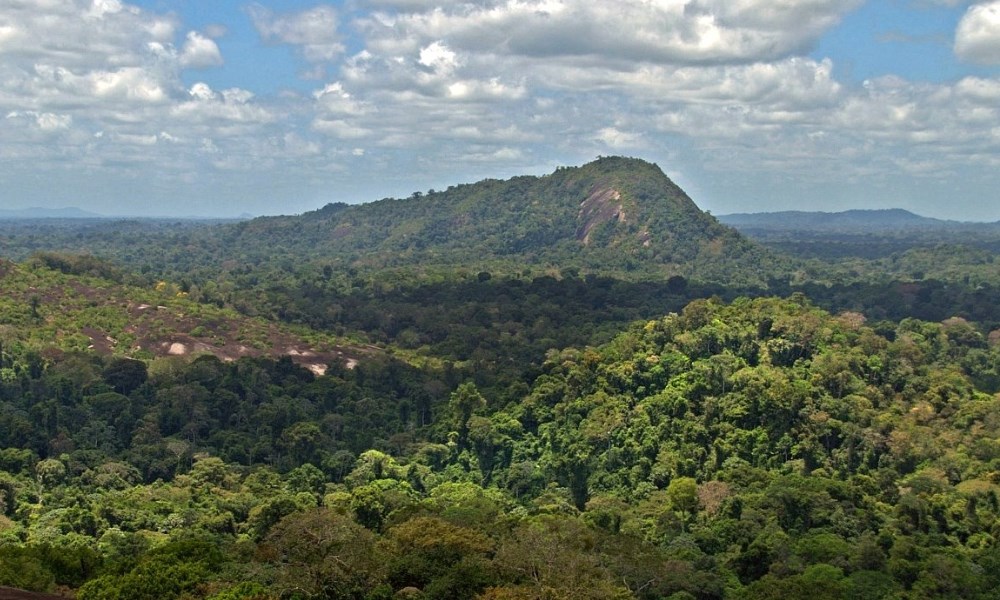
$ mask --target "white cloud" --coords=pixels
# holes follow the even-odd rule
[[[460,65],[456,53],[452,51],[441,41],[436,41],[431,44],[421,49],[419,53],[418,63],[423,66],[428,68],[435,73],[446,75],[453,73]]]
[[[341,55],[344,50],[338,29],[339,21],[336,10],[330,6],[322,5],[297,13],[278,15],[257,3],[248,8],[249,14],[259,34],[267,42],[293,45],[301,47],[303,54],[308,61],[329,61]]]
[[[220,51],[216,43],[211,39],[193,31],[187,34],[186,40],[180,55],[179,59],[181,67],[200,68],[219,66],[223,64],[223,59]]]
[[[422,12],[440,6],[440,0],[363,0],[363,3],[367,6],[378,9],[389,9],[404,12]]]
[[[11,25],[0,24],[0,52],[4,51],[5,47],[10,47],[15,44],[20,36],[22,35],[19,29]]]
[[[334,138],[353,140],[369,137],[373,134],[373,131],[364,127],[352,123],[344,119],[317,117],[312,123],[311,127],[315,131]]]
[[[956,30],[954,50],[958,57],[967,61],[985,64],[1000,64],[1000,0],[993,1],[972,5],[963,16]]]
[[[346,91],[340,82],[334,82],[313,93],[313,97],[316,101],[318,111],[326,115],[361,115],[371,111],[369,107],[357,101]]]
[[[5,63],[22,67],[34,63],[56,63],[67,68],[75,69],[103,63],[105,67],[134,66],[143,62],[147,42],[171,43],[176,30],[176,22],[172,17],[151,15],[136,8],[109,1],[91,3],[80,0],[52,0],[41,3],[26,3],[16,2],[0,4],[0,23],[7,33],[0,33],[0,49]]]
[[[189,100],[171,106],[171,115],[182,118],[184,122],[190,125],[200,125],[265,124],[274,120],[275,116],[268,110],[251,102],[253,94],[247,91],[236,88],[216,92],[202,81],[193,85],[189,91]]]
[[[832,78],[833,63],[828,60],[817,61],[803,58],[791,58],[779,61],[754,63],[747,65],[693,66],[641,65],[629,70],[588,67],[558,66],[544,66],[534,70],[531,78],[534,85],[546,85],[561,89],[583,92],[603,90],[616,90],[652,101],[675,101],[722,103],[737,102],[771,106],[775,108],[792,110],[820,106],[827,107],[836,103],[841,95],[842,86]]]
[[[447,94],[448,98],[461,101],[485,102],[501,100],[518,100],[525,97],[527,93],[526,88],[522,85],[504,83],[498,78],[493,78],[489,80],[477,80],[471,79],[459,80],[449,84],[447,88]]]
[[[68,129],[72,123],[72,117],[69,115],[49,113],[40,113],[33,111],[27,111],[23,112],[13,111],[6,115],[6,119],[24,119],[34,123],[38,130],[48,132]]]
[[[180,25],[176,16],[155,14],[118,0],[38,0],[34,2],[0,2],[0,114],[9,116],[0,121],[0,155],[5,161],[0,186],[18,185],[18,175],[27,173],[28,180],[45,182],[43,192],[53,197],[68,189],[85,196],[85,189],[93,186],[100,197],[115,196],[113,181],[147,181],[165,191],[181,184],[206,180],[209,164],[238,165],[259,174],[274,168],[276,156],[314,156],[310,140],[289,138],[288,143],[262,143],[290,129],[288,122],[279,128],[273,107],[287,102],[280,99],[260,100],[247,90],[232,88],[218,91],[205,84],[183,86],[183,70],[222,65],[222,53],[211,36],[225,34],[222,27],[214,26],[178,38]],[[214,148],[211,162],[202,159],[207,149]]]
[[[641,135],[634,133],[622,131],[615,127],[605,127],[598,131],[596,136],[596,140],[611,148],[615,149],[634,148],[640,145],[641,139]]]
[[[112,99],[133,100],[144,102],[160,102],[166,99],[167,93],[162,86],[161,82],[144,70],[137,67],[129,67],[114,71],[96,71],[90,73],[81,79],[86,83],[93,95],[102,100]],[[76,76],[56,70],[56,77],[64,77],[71,80]]]
[[[988,103],[995,103],[1000,104],[1000,80],[994,79],[987,79],[975,77],[966,77],[959,81],[955,86],[955,91],[960,95],[972,99]]]
[[[51,113],[41,113],[36,116],[36,122],[39,128],[45,131],[51,131],[55,130],[68,129],[72,122],[72,117],[68,115],[58,115]]]
[[[126,145],[141,146],[151,146],[156,144],[159,138],[154,134],[140,134],[118,133],[113,136],[116,142],[119,142]]]
[[[198,82],[191,87],[189,91],[190,96],[199,100],[203,100],[208,101],[212,100],[216,97],[215,93],[208,84],[202,82]]]
[[[86,16],[100,18],[107,14],[112,14],[120,12],[123,10],[123,5],[117,0],[94,0]]]
[[[286,133],[281,140],[282,147],[287,155],[301,157],[314,156],[319,155],[322,151],[322,146],[317,142],[305,139],[294,133]]]
[[[618,62],[623,65],[636,61],[683,64],[746,62],[784,57],[808,48],[846,13],[859,5],[861,0],[680,0],[597,2],[590,0],[510,0],[478,4],[453,4],[422,7],[421,3],[412,3],[413,12],[376,16],[359,23],[369,36],[369,48],[398,53],[428,41],[446,39],[454,50],[530,58],[538,59],[585,57],[604,63]]]
[[[479,162],[494,165],[498,163],[520,162],[526,158],[525,153],[520,149],[508,147],[502,147],[491,151],[471,152],[467,155],[470,162]]]

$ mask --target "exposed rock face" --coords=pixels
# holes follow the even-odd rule
[[[626,218],[620,192],[612,188],[595,185],[588,197],[581,202],[578,218],[579,226],[577,230],[577,239],[585,245],[589,245],[591,231],[599,225],[615,219],[621,223],[626,223]]]

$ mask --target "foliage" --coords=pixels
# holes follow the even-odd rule
[[[209,356],[146,371],[131,362],[82,354],[54,355],[3,386],[0,492],[5,514],[1,523],[2,582],[41,591],[60,585],[78,588],[79,598],[224,597],[380,598],[396,593],[431,598],[607,598],[829,596],[885,595],[987,597],[996,584],[996,555],[998,397],[982,390],[979,354],[995,352],[968,323],[903,320],[886,338],[853,314],[831,315],[799,298],[694,302],[668,317],[638,323],[604,345],[550,352],[540,373],[517,401],[496,407],[469,381],[444,385],[424,427],[391,404],[429,386],[418,370],[363,366],[318,377],[280,361],[245,359],[227,364]],[[387,441],[392,422],[409,442],[373,449],[376,431]],[[30,350],[10,345],[11,362],[22,364]]]

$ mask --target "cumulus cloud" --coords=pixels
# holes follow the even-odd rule
[[[339,22],[338,15],[335,9],[329,6],[321,5],[301,12],[279,15],[256,3],[248,8],[249,14],[258,32],[266,42],[294,45],[300,47],[306,59],[312,61],[329,61],[342,54],[344,50],[338,30]]]
[[[7,178],[19,172],[66,173],[85,169],[98,179],[116,177],[179,180],[201,169],[197,156],[202,139],[211,139],[225,156],[238,155],[247,166],[264,164],[266,151],[250,157],[237,153],[250,136],[265,135],[275,116],[247,91],[234,88],[216,92],[206,85],[183,86],[182,74],[185,70],[223,65],[222,52],[210,36],[224,33],[220,27],[184,33],[176,16],[152,13],[118,0],[45,0],[41,2],[0,2],[0,103],[2,150]],[[291,146],[275,146],[276,153],[293,151]],[[42,177],[46,181],[57,181],[59,177]],[[77,189],[81,186],[70,183],[67,189]]]
[[[561,89],[583,92],[599,90],[619,90],[630,95],[650,101],[672,101],[722,103],[735,102],[770,106],[775,109],[790,110],[828,107],[837,102],[842,93],[842,86],[832,77],[833,63],[828,60],[818,61],[797,57],[774,62],[762,62],[746,65],[692,66],[641,65],[629,70],[565,66],[543,66],[535,70],[531,81]]]
[[[466,103],[484,103],[520,99],[527,94],[521,78],[513,75],[516,70],[476,56],[462,56],[440,40],[416,48],[406,56],[378,56],[366,50],[348,59],[342,68],[343,84],[376,95],[384,92],[389,101],[411,101],[416,97]],[[490,75],[486,74],[511,71],[510,75]]]
[[[987,79],[975,77],[966,77],[959,81],[955,86],[955,90],[960,96],[987,103],[994,102],[1000,105],[1000,80],[994,79]]]
[[[378,15],[363,22],[371,47],[395,54],[431,39],[447,39],[454,48],[466,51],[537,58],[586,57],[602,61],[642,61],[687,64],[725,63],[777,59],[808,48],[846,13],[859,5],[861,0],[808,0],[775,2],[771,0],[662,0],[658,2],[627,0],[612,3],[583,0],[508,0],[500,2],[427,6],[420,3],[404,3],[412,12]]]
[[[193,85],[188,92],[189,98],[185,101],[176,104],[171,107],[171,114],[176,117],[181,117],[184,123],[191,125],[207,125],[262,124],[271,122],[275,118],[268,110],[252,103],[253,94],[245,90],[233,88],[217,92],[205,83],[200,82]]]
[[[448,74],[454,72],[459,65],[456,53],[452,51],[441,41],[436,41],[421,49],[419,53],[418,63],[436,73]]]
[[[211,39],[200,34],[200,33],[192,31],[187,34],[186,40],[180,55],[179,59],[181,67],[201,68],[219,66],[223,64],[223,59],[220,51],[216,43]]]
[[[1000,0],[972,5],[964,15],[958,25],[955,37],[954,51],[959,58],[972,62],[986,64],[1000,64]]]
[[[126,122],[151,118],[150,107],[165,105],[183,96],[180,74],[183,69],[214,66],[222,63],[221,53],[213,40],[197,32],[188,32],[180,49],[174,46],[179,27],[175,17],[153,14],[116,0],[49,0],[43,3],[14,2],[0,5],[0,22],[4,26],[0,38],[0,108],[46,112],[53,108],[74,113],[76,125],[112,120]]]
[[[599,130],[595,136],[598,141],[613,149],[635,148],[640,145],[641,135],[634,133],[619,130],[617,127],[606,127]]]
[[[351,94],[346,91],[340,82],[334,82],[313,93],[313,97],[316,101],[319,112],[327,114],[348,115],[361,115],[369,112],[370,108],[354,99]]]

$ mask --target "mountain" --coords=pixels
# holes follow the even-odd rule
[[[261,217],[241,222],[199,222],[130,220],[98,221],[63,228],[58,222],[33,224],[33,232],[12,221],[0,228],[0,254],[19,261],[39,250],[94,254],[148,272],[189,277],[193,270],[245,268],[290,271],[321,267],[339,273],[405,272],[412,275],[432,272],[567,273],[607,275],[623,278],[665,281],[675,275],[702,282],[762,286],[785,261],[705,213],[654,164],[628,157],[604,157],[583,166],[560,168],[546,176],[522,176],[503,181],[492,179],[412,195],[404,199],[388,198],[360,205],[333,203],[302,215]]]
[[[75,207],[70,207],[54,209],[34,207],[32,208],[12,210],[0,209],[0,220],[44,219],[100,219],[107,218],[102,215],[96,213],[92,213]]]
[[[604,157],[580,167],[560,168],[546,177],[523,176],[504,181],[488,180],[399,199],[386,199],[362,205],[330,204],[318,210],[292,217],[264,217],[230,226],[227,245],[244,255],[265,248],[270,256],[283,250],[307,257],[333,259],[353,267],[457,266],[467,268],[574,268],[590,272],[638,272],[664,279],[675,274],[707,280],[761,280],[760,265],[774,258],[704,212],[654,164],[631,158]]]
[[[821,212],[787,211],[764,213],[737,213],[719,216],[718,221],[738,229],[760,229],[777,230],[865,232],[938,228],[948,226],[965,225],[961,223],[924,217],[902,209],[883,209],[879,210],[851,210],[840,212]]]

